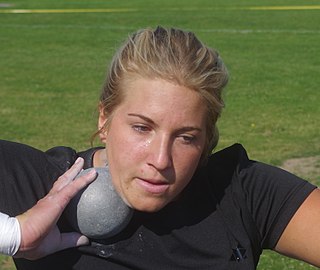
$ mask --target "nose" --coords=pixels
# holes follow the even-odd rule
[[[160,137],[153,138],[149,145],[149,151],[147,163],[155,168],[160,171],[171,167],[172,165],[172,143],[168,137],[164,136],[158,136]]]

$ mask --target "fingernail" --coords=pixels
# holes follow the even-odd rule
[[[80,157],[78,157],[75,162],[75,164],[77,164],[81,162],[82,160],[82,158]]]
[[[80,236],[78,240],[76,245],[78,246],[87,245],[89,244],[89,240],[86,236],[82,235],[83,236]]]

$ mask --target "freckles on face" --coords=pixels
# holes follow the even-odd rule
[[[206,134],[206,107],[198,93],[185,87],[159,79],[144,79],[140,78],[133,81],[126,87],[124,100],[114,111],[106,136],[106,153],[112,179],[116,189],[125,202],[131,207],[141,211],[156,211],[162,208],[176,197],[189,182],[197,167],[204,147]]]

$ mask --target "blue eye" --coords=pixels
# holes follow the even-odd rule
[[[142,133],[146,132],[150,130],[150,128],[144,125],[138,124],[136,125],[132,125],[132,128],[136,131],[140,133]]]

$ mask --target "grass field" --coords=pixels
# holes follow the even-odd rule
[[[244,145],[252,158],[277,165],[290,158],[320,156],[320,78],[319,74],[320,62],[320,0],[262,0],[258,1],[214,0],[172,0],[154,1],[140,0],[104,1],[26,0],[0,2],[0,138],[25,143],[44,150],[55,145],[66,145],[82,150],[90,147],[90,138],[96,127],[96,104],[108,62],[114,51],[125,37],[136,29],[159,25],[180,27],[194,31],[205,43],[219,50],[230,71],[230,83],[225,94],[226,108],[219,124],[221,138],[218,149],[238,141]],[[315,269],[302,263],[287,259],[269,252],[264,252],[258,270],[301,269]],[[0,269],[13,269],[4,256],[0,258]],[[311,181],[320,181],[320,175],[308,175]]]

